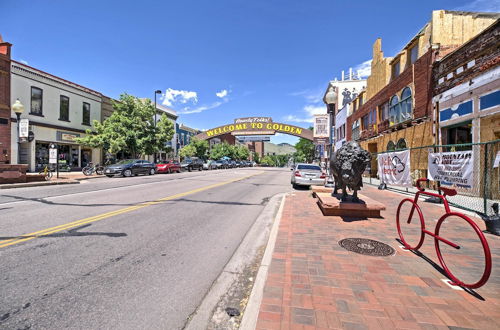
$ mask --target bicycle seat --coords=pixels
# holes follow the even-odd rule
[[[449,188],[439,187],[441,188],[438,189],[442,191],[444,196],[454,196],[458,193],[457,192],[455,189]]]

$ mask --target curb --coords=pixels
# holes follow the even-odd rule
[[[275,223],[277,216],[282,208],[283,201],[287,194],[285,193],[278,193],[272,197],[267,205],[259,215],[228,262],[224,267],[203,298],[200,304],[190,316],[182,329],[189,330],[206,329],[210,323],[218,304],[224,297],[231,288],[246,266],[254,260],[255,254],[259,247],[266,246],[266,253],[269,248],[269,242],[273,241],[272,251],[274,248],[274,242],[277,235],[272,233],[277,230]],[[246,308],[242,315],[246,315]],[[256,278],[254,286],[258,283]],[[272,212],[272,216],[268,214]],[[281,203],[278,199],[281,198]]]
[[[27,187],[48,186],[53,185],[74,184],[80,184],[80,181],[73,180],[71,181],[45,181],[41,182],[25,183],[16,184],[8,185],[0,185],[0,189],[8,189],[23,188]]]
[[[254,286],[253,286],[249,300],[243,315],[242,321],[239,329],[246,330],[255,330],[263,296],[264,287],[267,279],[268,269],[271,263],[278,232],[285,202],[287,194],[285,194],[282,199],[281,203],[275,218],[274,223],[269,236],[269,240],[257,274]]]

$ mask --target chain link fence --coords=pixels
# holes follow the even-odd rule
[[[420,178],[427,178],[428,162],[429,153],[448,152],[472,151],[473,157],[473,183],[470,187],[458,185],[450,185],[435,181],[430,181],[428,187],[429,190],[437,192],[441,184],[445,187],[453,188],[457,190],[457,196],[446,196],[450,204],[456,207],[483,215],[494,215],[492,205],[496,203],[500,204],[500,164],[498,164],[500,156],[500,140],[495,140],[490,142],[446,145],[431,145],[414,148],[402,149],[376,153],[372,153],[372,160],[370,168],[363,174],[363,182],[369,184],[379,186],[381,183],[378,174],[378,167],[377,156],[396,151],[410,150],[410,174],[412,179],[413,187],[407,188],[399,186],[392,186],[386,185],[387,189],[411,193],[418,191],[415,187],[416,180]]]

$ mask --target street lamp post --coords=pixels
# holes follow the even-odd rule
[[[12,104],[12,109],[16,115],[17,119],[17,142],[18,146],[17,159],[17,164],[20,164],[21,152],[20,130],[20,117],[24,110],[24,105],[17,99],[13,105]]]
[[[327,164],[328,172],[328,178],[325,187],[330,187],[330,188],[334,187],[334,183],[331,171],[330,170],[330,161],[333,153],[334,147],[334,143],[333,130],[335,130],[335,124],[336,106],[338,95],[335,87],[331,86],[326,94],[324,98],[324,103],[327,104],[328,113],[330,118],[329,136],[329,140],[328,165]]]
[[[155,90],[154,95],[154,104],[155,110],[154,119],[155,135],[154,139],[155,145],[154,159],[154,163],[158,162],[157,161],[157,154],[156,149],[157,145],[156,136],[157,115],[157,94],[161,94],[161,90]]]

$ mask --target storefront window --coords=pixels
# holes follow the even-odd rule
[[[47,143],[41,143],[37,142],[35,146],[35,170],[38,171],[43,168],[47,165],[49,164],[49,144]]]
[[[472,126],[471,122],[466,122],[468,123],[463,123],[456,126],[445,129],[446,133],[445,135],[447,139],[446,143],[451,145],[456,144],[465,144],[472,143]],[[463,146],[451,147],[450,151],[470,150],[473,148],[469,145],[470,146]]]

